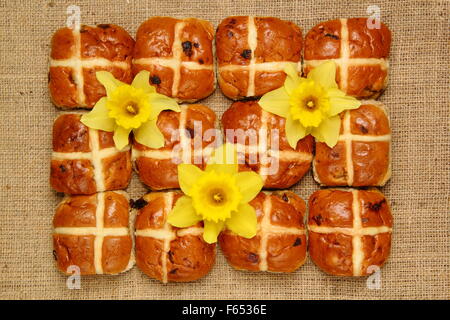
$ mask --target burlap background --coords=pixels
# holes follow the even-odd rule
[[[334,0],[296,1],[198,1],[142,1],[132,0],[100,1],[12,1],[0,0],[0,143],[1,147],[0,180],[0,299],[72,298],[79,299],[190,299],[334,299],[373,298],[378,299],[429,298],[450,299],[449,267],[450,263],[449,204],[450,171],[449,112],[449,1],[338,1]],[[252,15],[273,16],[291,20],[300,25],[305,32],[320,21],[341,17],[366,16],[367,6],[377,4],[381,9],[382,20],[388,24],[393,33],[389,87],[381,99],[390,109],[393,132],[393,177],[383,191],[390,200],[395,220],[392,253],[389,261],[382,271],[382,290],[368,290],[365,279],[338,278],[323,274],[309,261],[294,274],[277,274],[237,272],[227,265],[223,256],[219,252],[215,267],[207,277],[194,283],[163,285],[148,278],[136,268],[123,275],[82,278],[82,290],[67,290],[65,277],[55,269],[51,244],[51,224],[54,208],[60,199],[50,188],[48,182],[51,147],[51,123],[59,112],[50,102],[47,90],[47,68],[50,38],[54,31],[65,24],[68,4],[80,5],[83,24],[114,23],[123,26],[134,36],[139,24],[151,16],[162,15],[180,17],[193,16],[211,20],[216,26],[221,19],[230,15]],[[218,90],[204,102],[220,115],[231,103]],[[305,199],[318,188],[309,173],[294,190]],[[129,191],[134,199],[145,193],[145,189],[134,175]]]

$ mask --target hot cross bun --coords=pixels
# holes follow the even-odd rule
[[[93,194],[100,191],[115,190],[126,188],[131,178],[132,168],[130,146],[121,151],[116,149],[113,140],[113,133],[89,128],[80,122],[81,114],[62,114],[55,121],[53,127],[53,150],[51,164],[50,183],[54,190],[68,194]]]
[[[158,190],[174,188],[179,188],[178,180],[177,167],[179,163],[189,163],[194,164],[203,169],[205,165],[205,160],[211,153],[214,148],[215,136],[210,134],[215,130],[215,125],[216,117],[214,112],[206,106],[194,104],[195,105],[181,105],[181,112],[168,111],[164,111],[158,116],[157,125],[165,139],[165,146],[159,149],[152,149],[140,144],[136,141],[133,142],[132,155],[134,166],[142,182],[148,186],[153,190]]]
[[[375,101],[362,101],[362,105],[357,110],[348,110],[341,114],[341,130],[338,142],[333,148],[328,147],[325,143],[317,142],[313,164],[314,179],[323,185],[332,186],[383,186],[389,179],[391,175],[391,133],[387,111],[382,103]]]
[[[203,227],[201,222],[194,226],[186,228],[180,228],[172,227],[167,221],[167,216],[174,206],[176,202],[183,194],[172,192],[159,192],[148,194],[134,203],[139,210],[135,221],[136,239],[136,263],[139,269],[152,278],[165,282],[186,282],[196,280],[206,275],[211,269],[215,261],[215,244],[208,244],[203,239]]]
[[[294,271],[304,264],[306,257],[306,234],[303,220],[306,209],[306,205],[302,199],[293,193],[288,191],[281,191],[273,194],[260,193],[249,204],[255,208],[258,222],[258,230],[256,236],[250,239],[243,238],[235,234],[228,230],[222,232],[219,237],[220,246],[228,262],[235,268],[240,270],[282,272],[290,272]]]
[[[51,54],[49,74],[49,88],[51,97],[55,105],[62,108],[75,108],[79,107],[91,109],[100,98],[106,95],[105,87],[96,80],[96,71],[105,70],[111,72],[117,79],[130,84],[132,80],[131,67],[132,52],[134,45],[134,40],[123,28],[110,24],[101,24],[95,27],[83,26],[79,29],[60,28],[53,36],[51,46]]]
[[[134,264],[133,244],[130,229],[129,200],[128,195],[123,191],[108,191],[86,196],[82,195],[76,196],[67,196],[58,206],[53,221],[53,234],[54,254],[58,269],[65,273],[71,274],[74,270],[70,268],[78,267],[81,275],[104,274],[116,274],[129,270]]]
[[[323,189],[311,194],[309,201],[308,234],[308,248],[310,257],[318,267],[329,274],[341,276],[364,276],[374,272],[385,263],[390,253],[392,226],[392,217],[390,208],[384,195],[376,189],[368,190],[344,189]]]
[[[314,142],[313,138],[309,135],[302,139],[297,144],[296,149],[291,148],[287,141],[285,133],[285,119],[265,111],[260,107],[257,101],[247,101],[243,102],[236,102],[222,115],[222,124],[225,136],[227,141],[238,145],[238,152],[245,152],[245,163],[239,165],[240,170],[253,170],[260,174],[264,181],[264,188],[286,189],[296,183],[308,172],[312,159],[313,146]]]
[[[388,59],[391,41],[391,33],[387,26],[380,22],[379,28],[366,18],[353,18],[347,19],[333,20],[321,23],[312,28],[305,37],[303,71],[305,75],[313,68],[321,64],[325,60],[335,60],[337,67],[336,80],[340,89],[350,95],[360,99],[376,99],[387,86],[389,65]]]
[[[216,37],[216,46],[218,65],[218,81],[223,94],[235,101],[247,97],[261,96],[265,93],[281,87],[287,75],[283,71],[287,65],[291,64],[298,68],[298,64],[301,59],[302,43],[302,34],[300,28],[292,22],[270,17],[258,17],[239,16],[225,18],[218,27]]]
[[[135,74],[144,69],[150,72],[150,84],[156,87],[159,93],[172,97],[181,102],[194,102],[210,95],[215,89],[215,82],[213,48],[214,29],[210,22],[194,18],[178,19],[167,17],[153,17],[140,25],[136,37],[136,44],[133,55],[133,73]]]

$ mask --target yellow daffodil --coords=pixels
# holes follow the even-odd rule
[[[283,87],[267,93],[261,97],[259,103],[262,108],[267,111],[285,118],[286,120],[285,130],[287,139],[292,148],[296,148],[297,142],[304,137],[309,134],[313,135],[318,141],[325,142],[328,146],[332,147],[337,144],[340,128],[340,120],[339,113],[345,110],[358,108],[361,104],[357,99],[345,95],[345,93],[339,90],[335,80],[336,70],[336,66],[334,61],[327,61],[310,71],[307,78],[299,77],[297,71],[291,65],[285,69],[287,76]]]
[[[140,143],[151,148],[160,148],[164,146],[164,137],[156,125],[158,116],[161,111],[168,109],[179,112],[180,108],[175,100],[157,93],[155,88],[149,84],[149,79],[150,73],[147,71],[142,71],[137,74],[131,85],[122,82],[114,78],[112,74],[106,71],[98,71],[96,74],[97,79],[106,88],[107,96],[100,99],[89,113],[82,116],[81,122],[91,128],[110,132],[114,131],[114,140],[116,148],[120,150],[129,144],[129,134],[133,130],[135,139]]]
[[[215,150],[204,171],[192,164],[178,164],[178,176],[180,187],[185,195],[180,198],[168,217],[168,221],[171,225],[182,228],[192,226],[200,221],[204,221],[204,229],[203,238],[208,243],[216,243],[218,235],[225,227],[235,233],[246,238],[251,238],[255,236],[257,231],[257,221],[255,209],[248,203],[259,193],[263,186],[263,181],[257,173],[250,171],[238,172],[238,164],[235,146],[231,144],[225,144]]]

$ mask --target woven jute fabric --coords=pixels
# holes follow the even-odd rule
[[[450,185],[449,98],[449,2],[439,1],[274,1],[234,1],[230,0],[210,1],[141,1],[133,0],[103,1],[26,1],[0,0],[0,141],[1,151],[0,174],[0,299],[273,299],[449,299],[450,230],[449,189]],[[67,277],[58,272],[54,264],[51,237],[54,208],[61,199],[49,186],[52,120],[60,113],[50,102],[47,86],[48,60],[52,33],[66,24],[68,5],[80,5],[82,24],[113,23],[122,26],[134,36],[140,23],[152,16],[197,17],[209,20],[216,26],[224,18],[231,15],[273,16],[294,21],[306,32],[317,23],[336,18],[368,16],[367,9],[369,5],[379,5],[382,21],[389,26],[393,33],[390,63],[390,84],[380,99],[388,106],[392,120],[393,140],[393,178],[382,190],[390,201],[395,219],[391,256],[388,262],[381,270],[381,289],[368,289],[366,279],[339,278],[323,274],[310,260],[293,274],[254,273],[235,271],[226,262],[219,249],[216,263],[211,273],[201,280],[192,283],[164,285],[149,278],[136,268],[118,276],[82,277],[80,290],[69,290],[66,285]],[[305,199],[318,188],[310,173],[292,189]],[[217,91],[203,102],[220,114],[232,103]],[[136,199],[147,191],[134,173],[128,192]]]

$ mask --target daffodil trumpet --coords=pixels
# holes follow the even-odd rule
[[[104,71],[99,71],[95,73],[98,80],[106,89],[107,96],[100,99],[95,105],[92,111],[82,116],[81,122],[91,128],[115,133],[113,137],[116,148],[121,150],[129,144],[129,134],[133,131],[135,139],[140,143],[151,148],[160,148],[164,146],[164,137],[157,126],[158,115],[164,110],[171,110],[179,112],[180,108],[175,100],[158,93],[154,87],[149,84],[150,73],[144,70],[138,73],[130,85],[117,80],[110,72]]]
[[[235,146],[231,144],[224,144],[215,150],[210,158],[204,171],[192,164],[178,164],[178,176],[180,187],[184,194],[176,203],[173,209],[168,216],[168,222],[173,226],[182,228],[192,226],[203,220],[204,227],[203,238],[208,243],[215,243],[220,232],[225,228],[245,238],[251,238],[255,236],[257,231],[257,221],[255,209],[248,203],[259,193],[263,186],[262,178],[257,173],[250,171],[238,172],[238,161]]]
[[[340,128],[340,120],[339,113],[346,110],[358,108],[361,104],[358,100],[353,97],[346,95],[343,91],[339,90],[335,80],[336,72],[336,66],[335,62],[330,60],[323,63],[309,72],[306,78],[299,77],[296,69],[291,64],[284,70],[287,75],[283,87],[267,93],[261,97],[259,104],[264,110],[282,117],[286,119],[285,130],[287,139],[290,146],[295,149],[298,141],[309,134],[315,137],[317,141],[324,142],[330,147],[335,146],[338,140]]]

